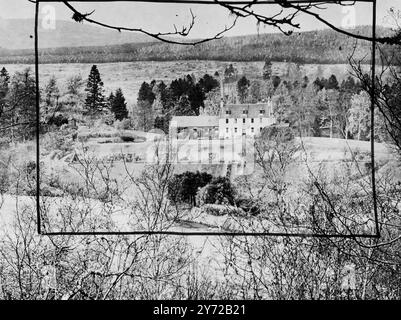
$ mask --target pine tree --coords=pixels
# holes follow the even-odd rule
[[[237,83],[237,91],[240,103],[245,103],[246,99],[247,101],[249,86],[250,86],[250,82],[244,75]]]
[[[3,67],[0,72],[0,86],[4,86],[3,85],[9,86],[8,85],[10,81],[10,77],[8,72],[6,68],[4,67]]]
[[[206,74],[198,81],[199,85],[202,89],[204,93],[207,93],[211,91],[216,88],[219,88],[220,84],[218,80],[208,74]]]
[[[272,64],[270,60],[266,59],[265,62],[263,69],[263,79],[265,80],[269,80],[271,78],[272,74]]]
[[[147,83],[148,82],[143,82],[139,90],[137,99],[138,103],[141,101],[147,101],[152,105],[155,99],[155,94],[153,93],[152,86]]]
[[[0,125],[7,124],[10,128],[11,138],[14,142],[14,138],[30,139],[34,136],[36,129],[36,86],[34,77],[33,77],[30,69],[29,68],[21,72],[16,72],[11,80],[8,94],[6,98],[6,102],[9,106],[8,114],[4,115],[1,120],[2,120]]]
[[[179,100],[175,107],[174,114],[178,116],[194,116],[196,115],[194,111],[192,110],[190,106],[190,102],[189,98],[185,95],[182,95]]]
[[[49,80],[49,81],[46,86],[44,92],[45,97],[45,101],[46,107],[54,107],[57,102],[57,100],[59,96],[59,90],[57,86],[57,82],[55,76],[53,75]]]
[[[110,92],[110,94],[108,98],[107,99],[109,106],[110,110],[113,102],[113,100],[115,97],[113,92]]]
[[[339,89],[339,86],[338,81],[335,75],[333,73],[328,80],[326,87],[327,90],[332,89]]]
[[[109,98],[110,102],[110,106],[111,112],[116,116],[114,117],[118,120],[122,120],[128,117],[128,113],[126,101],[121,89],[120,88],[116,90],[115,95],[111,94]]]
[[[0,72],[0,118],[1,116],[3,111],[5,107],[5,99],[9,90],[10,77],[4,66]]]
[[[281,78],[278,76],[276,75],[272,77],[272,83],[275,90],[278,86],[279,86],[281,82]]]
[[[88,113],[93,115],[102,112],[105,105],[105,99],[104,94],[103,83],[101,79],[100,74],[96,65],[93,65],[90,72],[88,79],[87,84],[85,91],[87,92],[87,96],[85,102],[85,106]]]
[[[224,80],[228,82],[235,81],[237,77],[237,71],[231,63],[224,71]]]

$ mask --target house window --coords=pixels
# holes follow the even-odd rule
[[[237,133],[237,128],[233,129],[235,130],[235,133]]]
[[[245,125],[246,120],[244,117],[243,122]]]
[[[251,118],[251,123],[254,123],[254,118]]]
[[[265,114],[265,110],[260,110],[260,114]]]
[[[231,110],[226,110],[226,115],[230,115],[231,114]]]
[[[230,123],[229,122],[229,119],[226,119],[226,124]]]
[[[260,127],[260,133],[262,131],[262,127]]]
[[[244,115],[247,115],[248,114],[248,110],[244,109],[243,112]]]
[[[254,132],[254,128],[252,126],[251,131],[253,134]]]

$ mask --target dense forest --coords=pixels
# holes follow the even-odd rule
[[[40,49],[40,63],[90,63],[143,61],[200,60],[240,61],[261,61],[267,58],[274,61],[285,61],[299,63],[317,63],[322,64],[347,63],[350,55],[354,52],[355,58],[360,59],[364,58],[366,63],[370,62],[371,43],[355,40],[331,30],[319,30],[307,32],[294,33],[289,36],[278,33],[233,37],[229,37],[204,43],[196,46],[188,46],[176,45],[158,42],[148,43],[130,43],[119,45],[57,48],[47,49]],[[34,55],[32,50],[12,50],[0,49],[0,63],[23,63],[30,64],[34,63]],[[371,34],[371,26],[356,27],[352,32],[359,34]],[[378,28],[377,35],[389,35],[392,30],[384,28]],[[393,51],[393,47],[388,46],[383,49],[387,54]],[[357,43],[357,49],[353,51]]]

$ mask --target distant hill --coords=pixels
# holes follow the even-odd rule
[[[45,48],[72,47],[85,46],[93,46],[114,45],[126,43],[145,42],[153,41],[150,37],[136,33],[124,32],[119,32],[103,28],[88,24],[78,23],[71,21],[65,21],[57,20],[55,30],[45,30],[39,22],[39,31],[40,47]],[[34,45],[34,41],[33,37],[35,24],[33,19],[4,19],[0,18],[0,48],[12,50],[17,49],[31,49]]]
[[[138,40],[125,43],[112,43],[112,41],[124,41],[124,39],[114,39],[116,32],[112,37],[108,36],[111,31],[95,27],[76,24],[80,32],[70,32],[73,23],[66,22],[66,27],[58,26],[56,30],[59,36],[54,35],[55,30],[40,33],[40,63],[95,63],[142,61],[202,60],[239,61],[262,61],[267,57],[274,61],[283,61],[301,63],[313,63],[324,64],[347,63],[356,43],[355,39],[346,36],[330,29],[295,33],[289,36],[278,33],[228,37],[194,46],[173,45],[160,42],[152,42],[150,38],[145,42],[143,36],[132,34]],[[32,50],[0,50],[0,63],[34,63],[34,58]],[[355,58],[365,58],[365,63],[369,63],[372,45],[367,41],[358,41],[358,46],[355,52]],[[372,29],[370,26],[361,26],[349,31],[359,34],[370,34]],[[391,29],[377,27],[377,36],[391,35]],[[59,38],[64,36],[63,47],[46,48],[53,43],[60,44]],[[89,45],[92,43],[101,42],[108,37],[110,41],[105,45]],[[389,46],[382,49],[390,53],[395,49]],[[79,43],[85,43],[85,46],[67,45],[69,43]],[[84,27],[89,29],[80,29]]]

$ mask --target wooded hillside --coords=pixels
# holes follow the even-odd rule
[[[149,43],[131,43],[119,45],[57,48],[40,50],[40,63],[59,63],[120,62],[137,61],[202,60],[247,61],[260,61],[266,58],[275,61],[284,61],[300,63],[315,63],[322,64],[347,63],[349,55],[353,52],[354,47],[357,42],[357,48],[355,52],[357,58],[365,57],[366,64],[370,62],[371,43],[355,40],[331,30],[314,31],[297,33],[287,36],[278,33],[274,34],[265,34],[223,38],[195,46],[189,46],[175,45],[157,42]],[[34,63],[33,50],[4,50],[0,51],[0,63]],[[371,26],[357,27],[352,32],[362,34],[371,34]],[[392,30],[378,27],[377,35],[389,34]],[[393,48],[389,46],[384,48],[387,52],[391,52]]]

